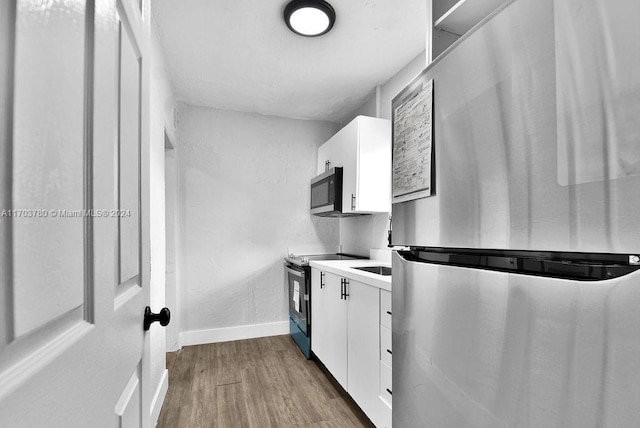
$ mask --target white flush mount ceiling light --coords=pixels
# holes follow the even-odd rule
[[[284,19],[289,29],[295,33],[304,36],[311,37],[320,36],[330,31],[334,24],[335,20],[335,12],[332,6],[324,0],[293,0],[288,3],[284,11]]]

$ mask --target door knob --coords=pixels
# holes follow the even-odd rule
[[[156,314],[152,313],[150,306],[146,306],[144,313],[144,330],[147,331],[150,327],[153,322],[159,321],[162,326],[167,326],[170,321],[170,310],[166,307],[160,310],[160,312]]]

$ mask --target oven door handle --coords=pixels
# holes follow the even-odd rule
[[[285,266],[285,268],[288,272],[289,273],[295,276],[297,276],[301,278],[303,278],[305,277],[305,273]]]

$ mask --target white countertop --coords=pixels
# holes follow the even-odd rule
[[[309,264],[311,267],[320,269],[326,272],[332,273],[349,279],[390,291],[392,285],[391,276],[385,276],[355,269],[352,267],[382,266],[391,267],[391,264],[382,262],[378,260],[334,260],[332,261],[310,261]]]

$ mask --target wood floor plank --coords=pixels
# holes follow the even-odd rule
[[[178,352],[170,352],[166,354],[166,367],[168,370],[172,370],[174,364],[177,358],[178,354]]]
[[[217,426],[222,427],[251,428],[247,417],[247,404],[245,401],[245,396],[241,382],[217,386]]]
[[[158,425],[169,427],[174,426],[183,426],[187,422],[185,412],[182,403],[190,398],[193,378],[194,363],[190,358],[193,351],[185,348],[181,351],[176,353],[175,359],[172,368],[169,372],[169,385],[174,386],[169,388],[163,407],[174,409],[172,412],[161,412],[159,419]]]
[[[158,422],[158,427],[209,427],[252,428],[307,427],[330,428],[370,428],[374,426],[332,378],[328,378],[317,362],[306,360],[289,336],[275,336],[263,338],[186,347],[168,356],[169,388]]]
[[[189,406],[189,426],[210,426],[210,421],[215,420],[216,413],[214,403],[216,403],[217,397],[217,391],[216,378],[214,369],[208,361],[199,359],[195,362],[194,373],[194,378],[191,384],[191,396],[190,398],[194,405]]]

